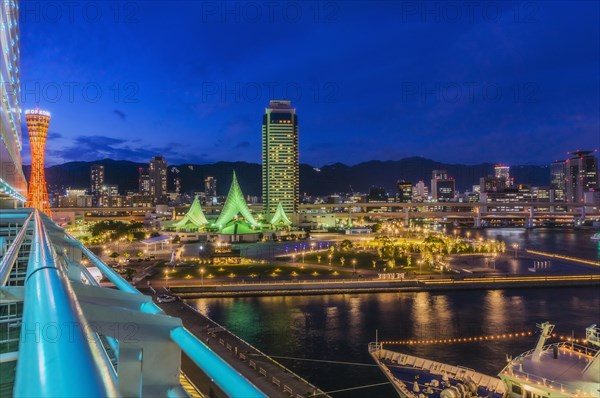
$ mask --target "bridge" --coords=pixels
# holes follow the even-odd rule
[[[32,209],[1,210],[0,216],[0,396],[61,397],[154,396],[173,397],[203,397],[181,371],[181,358],[183,352],[211,382],[211,388],[218,396],[241,397],[266,397],[266,395],[184,327],[179,318],[166,315],[148,296],[144,296],[90,251],[42,213]],[[85,265],[94,265],[116,288],[100,287]]]
[[[461,203],[457,202],[421,203],[372,203],[302,204],[298,207],[300,216],[321,215],[332,214],[340,218],[354,220],[367,217],[375,220],[388,219],[402,219],[407,225],[410,220],[419,219],[428,219],[450,221],[463,221],[472,222],[475,227],[480,227],[483,220],[522,220],[525,226],[533,226],[536,221],[550,221],[579,224],[587,220],[600,220],[600,204],[591,204],[529,201],[508,203],[498,202],[485,202]],[[150,207],[123,207],[99,208],[90,207],[86,208],[54,208],[53,213],[56,220],[69,217],[97,220],[109,219],[136,220],[144,219],[147,213],[155,210]],[[223,206],[204,206],[203,210],[208,215],[218,215]],[[248,205],[254,213],[262,212],[262,204]]]

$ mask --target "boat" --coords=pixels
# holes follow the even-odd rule
[[[472,397],[503,398],[506,392],[505,385],[501,379],[483,374],[471,369],[459,366],[450,365],[406,354],[384,349],[382,343],[369,343],[369,352],[378,366],[386,376],[400,397],[405,398],[468,398]]]
[[[572,340],[546,345],[547,339],[551,337],[554,325],[547,322],[536,325],[542,331],[535,348],[509,360],[507,365],[501,370],[497,377],[488,376],[465,367],[451,365],[385,349],[381,342],[369,343],[369,353],[402,398],[475,398],[479,397],[494,398],[563,398],[600,397],[600,329],[595,325],[586,328],[586,345],[575,344]]]
[[[592,235],[590,239],[594,241],[600,241],[600,232],[598,232],[593,235]]]
[[[551,336],[554,325],[548,322],[537,325],[542,332],[535,348],[520,355],[509,362],[499,375],[507,387],[508,394],[506,398],[569,397],[600,397],[600,329],[595,325],[586,328],[586,341],[588,345],[574,344],[574,340],[545,345],[547,339]]]

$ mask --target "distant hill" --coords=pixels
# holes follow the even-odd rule
[[[396,190],[395,185],[398,180],[406,180],[414,184],[422,179],[429,186],[431,177],[431,171],[435,169],[445,169],[451,177],[455,178],[459,191],[470,189],[472,185],[479,183],[479,178],[493,173],[493,163],[484,163],[476,165],[447,164],[420,157],[412,157],[394,161],[370,161],[351,166],[338,163],[325,166],[318,169],[306,164],[300,164],[300,192],[312,195],[323,195],[339,192],[350,192],[351,188],[356,192],[367,192],[371,186],[380,186],[386,188],[390,193]],[[213,164],[197,164],[169,165],[168,180],[169,190],[174,190],[174,176],[178,175],[184,192],[203,190],[203,183],[206,176],[214,176],[217,180],[217,193],[225,196],[231,182],[232,170],[236,171],[243,192],[248,195],[261,196],[261,164],[240,162],[218,162]],[[101,164],[105,166],[105,179],[107,184],[118,184],[121,191],[138,191],[138,168],[148,166],[143,163],[106,159],[92,162],[70,162],[46,168],[46,176],[48,184],[77,188],[88,188],[90,184],[90,168],[92,164]],[[510,167],[516,183],[526,183],[543,186],[549,184],[550,176],[549,166],[524,165]],[[25,176],[29,176],[29,166],[24,166]]]

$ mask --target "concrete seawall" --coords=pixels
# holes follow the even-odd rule
[[[482,290],[497,289],[526,288],[566,287],[581,286],[600,286],[600,274],[585,274],[587,275],[518,276],[453,279],[391,280],[362,280],[358,281],[350,280],[336,281],[269,283],[251,283],[196,286],[171,286],[171,291],[182,298],[223,297],[297,295],[310,295],[354,293],[398,292],[464,290],[478,289]]]

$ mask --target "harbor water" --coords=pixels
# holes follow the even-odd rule
[[[376,330],[380,341],[434,340],[497,335],[537,331],[534,324],[546,321],[555,322],[557,335],[584,337],[585,327],[600,322],[600,291],[595,288],[541,288],[476,291],[358,294],[311,296],[198,299],[189,303],[251,344],[326,391],[334,391],[386,382],[385,378],[373,364],[367,352],[367,344],[375,339]],[[515,356],[534,347],[538,335],[527,337],[502,338],[491,341],[456,343],[430,343],[387,345],[386,348],[470,368],[494,376],[506,365],[507,356]],[[471,236],[502,239],[509,245],[516,242],[522,247],[596,260],[600,256],[598,243],[589,240],[592,230],[547,230],[489,229],[471,232]],[[335,397],[395,397],[395,392],[389,384],[375,387],[331,393]]]

